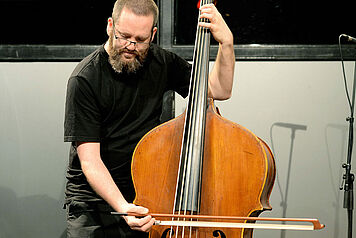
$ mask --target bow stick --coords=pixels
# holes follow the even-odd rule
[[[293,222],[304,222],[313,224],[311,225],[298,225],[276,224],[262,224],[248,223],[226,222],[207,221],[177,220],[156,220],[155,225],[175,226],[196,227],[205,227],[228,228],[245,228],[268,229],[291,230],[317,230],[321,229],[325,227],[325,225],[320,223],[318,219],[291,218],[275,218],[253,217],[246,217],[224,216],[198,215],[190,215],[168,214],[157,214],[154,213],[150,214],[146,214],[155,217],[180,218],[187,219],[209,219],[232,220],[257,221],[270,221]],[[114,215],[127,216],[143,216],[142,214],[130,213],[126,213],[110,212]]]

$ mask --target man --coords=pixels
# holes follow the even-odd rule
[[[157,31],[158,9],[153,0],[117,0],[114,6],[112,17],[108,19],[107,27],[108,41],[101,47],[80,62],[72,74],[68,82],[65,117],[65,141],[72,142],[67,176],[66,199],[67,211],[68,237],[145,237],[154,223],[154,218],[147,216],[139,218],[131,216],[119,217],[110,215],[110,211],[139,213],[145,215],[149,209],[132,204],[135,194],[131,177],[131,157],[134,149],[141,137],[151,129],[159,124],[159,119],[162,108],[162,96],[165,91],[173,90],[186,97],[188,93],[191,66],[185,60],[151,43]],[[209,19],[210,23],[202,22],[200,26],[209,28],[213,36],[219,43],[219,49],[215,64],[209,77],[209,95],[216,99],[224,100],[231,96],[234,67],[233,35],[213,4],[201,6],[201,17]]]

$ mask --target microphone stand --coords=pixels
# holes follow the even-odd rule
[[[354,201],[353,190],[354,174],[351,173],[351,162],[353,142],[353,128],[354,118],[353,113],[354,115],[355,92],[356,84],[355,86],[356,78],[356,63],[355,61],[354,77],[353,86],[351,110],[351,116],[346,119],[349,123],[349,132],[348,145],[347,158],[347,162],[342,164],[342,168],[346,169],[343,175],[343,182],[344,186],[342,187],[341,185],[340,190],[344,189],[344,199],[343,206],[346,210],[347,208],[348,224],[348,238],[352,238],[353,224],[353,203]]]

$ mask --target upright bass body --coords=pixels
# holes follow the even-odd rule
[[[275,177],[275,167],[273,157],[267,145],[246,129],[221,117],[217,112],[212,100],[207,99],[208,91],[210,32],[208,28],[200,27],[199,22],[209,20],[199,16],[187,106],[186,112],[181,116],[155,128],[144,136],[138,144],[133,155],[132,168],[132,175],[136,193],[135,204],[149,208],[150,213],[182,215],[232,216],[245,217],[258,216],[262,211],[271,209],[268,201]],[[252,237],[252,230],[237,228],[213,228],[216,224],[209,223],[207,227],[196,227],[189,223],[190,227],[186,227],[188,218],[179,218],[173,221],[175,226],[153,226],[150,237]],[[213,0],[200,0],[200,6],[211,3]],[[160,224],[168,224],[168,221]]]
[[[275,165],[272,153],[266,144],[247,129],[220,116],[217,112],[211,99],[207,107],[204,148],[204,157],[202,166],[199,199],[199,214],[219,216],[236,216],[247,217],[258,216],[262,211],[272,209],[269,203],[269,197],[273,186],[275,175]],[[149,208],[151,213],[181,213],[174,202],[177,195],[177,180],[180,169],[180,157],[184,127],[185,113],[178,117],[157,127],[145,135],[138,144],[133,155],[132,173],[136,194],[135,204]],[[154,226],[149,237],[166,237],[170,233],[175,237],[183,236],[210,237],[252,237],[252,229],[232,228],[192,228],[191,230],[175,229],[165,226]],[[197,212],[187,211],[191,213]]]

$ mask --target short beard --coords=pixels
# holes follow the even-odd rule
[[[111,65],[115,72],[120,73],[126,72],[127,73],[135,73],[135,72],[142,67],[147,55],[148,51],[148,49],[141,53],[136,50],[132,51],[130,51],[126,48],[120,49],[115,49],[113,45],[113,36],[110,36],[109,39],[108,53],[109,57],[109,61]],[[122,54],[124,53],[122,52],[128,52],[133,53],[137,56],[131,61],[127,61],[122,59],[123,58]]]

